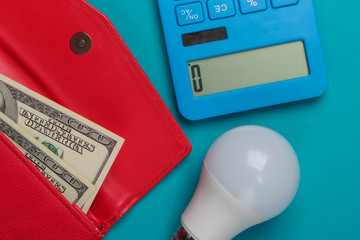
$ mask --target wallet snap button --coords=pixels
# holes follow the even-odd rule
[[[83,32],[78,32],[72,36],[70,43],[70,46],[73,52],[80,55],[87,53],[91,48],[92,44],[92,40],[89,35]]]

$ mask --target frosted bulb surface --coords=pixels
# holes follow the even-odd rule
[[[300,172],[297,157],[291,145],[279,134],[267,128],[256,126],[243,126],[231,130],[225,133],[216,140],[209,150],[205,158],[198,186],[192,199],[182,215],[181,220],[184,231],[179,231],[186,233],[185,237],[176,236],[176,239],[207,240],[228,240],[250,227],[265,221],[279,214],[290,204],[296,193],[299,184]]]
[[[267,218],[271,218],[279,214],[290,204],[296,193],[299,184],[300,172],[297,157],[293,149],[286,139],[277,133],[267,128],[256,126],[243,126],[231,130],[225,133],[216,140],[207,153],[204,164],[210,173],[233,197],[237,199],[244,205],[256,213]]]

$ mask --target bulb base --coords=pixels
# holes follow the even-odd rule
[[[193,238],[197,240],[227,240],[231,239],[239,233],[253,225],[260,223],[269,219],[254,212],[243,204],[226,190],[214,177],[210,172],[204,163],[198,186],[192,199],[182,215],[181,220],[182,225]]]
[[[177,232],[178,233],[174,234],[172,238],[169,239],[171,240],[197,240],[193,238],[182,225]]]

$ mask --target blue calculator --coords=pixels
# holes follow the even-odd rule
[[[180,113],[189,120],[196,120],[263,107],[320,96],[327,88],[327,74],[313,6],[312,0],[158,0],[159,7],[177,101]]]

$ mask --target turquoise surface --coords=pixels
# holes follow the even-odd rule
[[[340,1],[318,0],[314,1],[329,77],[329,87],[325,94],[319,98],[246,112],[195,122],[187,121],[178,114],[156,0],[134,0],[130,1],[106,0],[88,0],[92,4],[109,17],[139,62],[192,143],[193,151],[182,163],[140,201],[121,219],[114,225],[106,236],[105,240],[117,239],[136,240],[166,240],[178,227],[181,214],[187,205],[197,185],[203,159],[212,142],[225,131],[238,126],[250,124],[262,125],[273,129],[283,135],[292,144],[298,155],[301,169],[301,177],[299,191],[293,202],[287,210],[277,217],[265,223],[253,227],[238,235],[235,239],[269,240],[326,239],[360,239],[360,125],[360,78],[358,73],[360,66],[360,2],[355,0]]]

